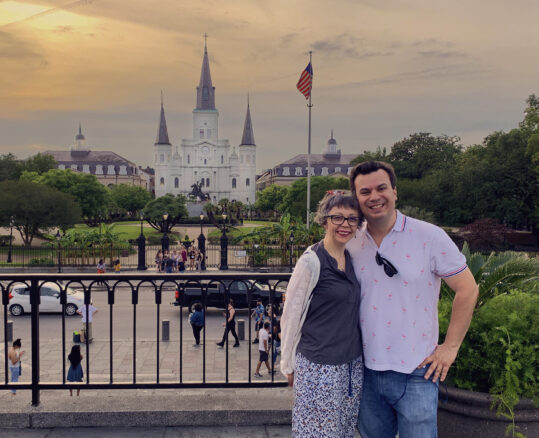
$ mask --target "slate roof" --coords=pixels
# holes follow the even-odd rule
[[[120,166],[126,166],[127,175],[133,175],[136,164],[126,159],[111,151],[52,151],[50,150],[43,153],[52,155],[59,165],[63,165],[70,169],[72,165],[77,165],[77,171],[83,172],[83,165],[88,165],[91,174],[95,174],[97,165],[103,165],[103,175],[108,175],[108,166],[113,165],[115,170],[115,174],[120,174]]]

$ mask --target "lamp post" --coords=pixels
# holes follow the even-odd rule
[[[226,222],[227,214],[223,212],[222,216],[223,220],[222,234],[220,239],[221,251],[221,260],[219,269],[222,270],[228,270],[227,258],[228,244],[228,238],[226,234]]]
[[[293,262],[293,251],[294,235],[292,230],[289,237],[289,249],[290,253],[289,254],[289,271],[292,272],[293,270],[292,264]]]
[[[146,254],[145,245],[146,241],[145,237],[143,233],[143,224],[144,214],[141,210],[140,215],[141,228],[140,235],[137,240],[138,246],[138,263],[137,270],[145,270],[147,269],[145,261],[146,261]]]
[[[61,243],[60,245],[61,238],[60,231],[58,230],[55,236],[56,239],[58,243],[58,268],[57,272],[60,273],[62,272],[61,263]]]
[[[13,215],[12,217],[11,215],[10,222],[10,236],[8,254],[7,259],[7,263],[12,263],[12,231],[14,223]]]
[[[167,233],[167,225],[168,213],[164,211],[163,216],[163,227],[164,233],[162,239],[162,251],[168,251],[169,249],[169,239]]]
[[[206,260],[205,249],[205,241],[206,239],[203,233],[203,226],[204,214],[200,213],[200,234],[198,238],[198,244],[199,250],[202,256],[201,264],[200,267],[201,271],[207,270],[206,269],[206,265],[205,258]]]

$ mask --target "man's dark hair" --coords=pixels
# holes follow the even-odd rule
[[[266,329],[270,327],[270,322],[268,321],[267,320],[264,324],[264,328]]]
[[[388,163],[379,161],[368,161],[357,164],[353,169],[350,174],[350,184],[351,190],[356,197],[355,180],[358,175],[366,175],[375,172],[379,170],[384,170],[388,174],[392,188],[394,189],[396,186],[396,175],[394,169],[392,165]]]

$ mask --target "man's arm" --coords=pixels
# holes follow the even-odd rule
[[[449,369],[456,358],[459,349],[469,327],[478,296],[478,287],[471,272],[468,268],[457,275],[443,279],[446,283],[455,293],[449,327],[443,344],[437,346],[436,350],[420,364],[418,368],[431,364],[424,377],[428,380],[431,376],[434,383],[439,378],[443,382],[447,375]]]

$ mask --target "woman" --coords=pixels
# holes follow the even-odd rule
[[[330,191],[320,202],[316,219],[325,229],[324,239],[306,250],[297,263],[287,289],[286,300],[281,321],[281,371],[288,379],[289,385],[294,387],[295,397],[292,422],[293,437],[321,437],[342,438],[353,437],[357,421],[363,377],[363,365],[359,323],[360,288],[353,269],[349,253],[345,249],[346,243],[353,238],[362,219],[357,200],[346,191]]]
[[[25,352],[20,350],[22,345],[20,338],[14,341],[11,348],[8,350],[9,367],[11,374],[11,382],[18,382],[21,371],[21,364],[20,359]],[[16,396],[16,389],[11,389],[12,396]]]
[[[227,321],[223,325],[225,329],[223,336],[222,341],[217,343],[218,346],[223,347],[226,340],[227,340],[229,331],[230,331],[235,339],[235,343],[233,347],[240,347],[239,339],[236,333],[235,326],[235,311],[234,304],[231,298],[228,305],[228,317]],[[225,311],[224,316],[226,317],[227,313]]]
[[[158,250],[155,257],[156,269],[159,272],[163,271],[162,270],[162,265],[163,255],[162,250]]]
[[[82,358],[83,358],[80,352],[80,345],[74,345],[68,357],[70,364],[67,376],[67,381],[72,382],[83,382],[83,372],[81,364]],[[81,395],[80,394],[80,388],[77,388],[77,396]],[[69,389],[71,397],[73,394],[73,389]]]

